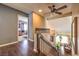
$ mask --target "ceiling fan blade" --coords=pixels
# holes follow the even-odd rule
[[[57,10],[57,11],[62,9],[67,8],[67,5],[65,5],[61,7],[55,10]]]
[[[63,14],[60,12],[54,12],[57,14]]]

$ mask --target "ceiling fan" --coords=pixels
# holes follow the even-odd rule
[[[55,5],[51,5],[53,6],[48,6],[48,7],[50,11],[49,13],[53,13],[61,15],[63,13],[58,11],[66,8],[67,8],[67,5],[64,5],[58,8],[55,7]]]

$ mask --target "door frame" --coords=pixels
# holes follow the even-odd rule
[[[29,16],[18,14],[17,15],[17,41],[20,41],[18,37],[18,33],[19,35],[18,30],[18,25],[19,21],[18,16],[20,15],[28,18],[28,28],[27,26],[28,30],[28,32],[27,30],[28,35],[27,39],[29,40]]]

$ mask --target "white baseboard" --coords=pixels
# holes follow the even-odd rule
[[[0,47],[2,47],[14,44],[19,42],[20,41],[17,41],[13,42],[0,45]]]
[[[30,39],[28,40],[34,42],[34,40],[32,39]]]

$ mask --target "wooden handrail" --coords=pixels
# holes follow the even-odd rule
[[[51,42],[46,41],[44,37],[41,33],[37,33],[38,37],[37,41],[38,40],[42,39],[40,40],[42,40],[49,46],[56,51],[59,56],[59,53],[57,49],[55,48],[56,47],[51,44],[49,43]],[[38,41],[37,43],[39,43]],[[39,37],[39,35],[40,35],[40,36]],[[40,48],[39,47],[39,49],[40,49]]]

